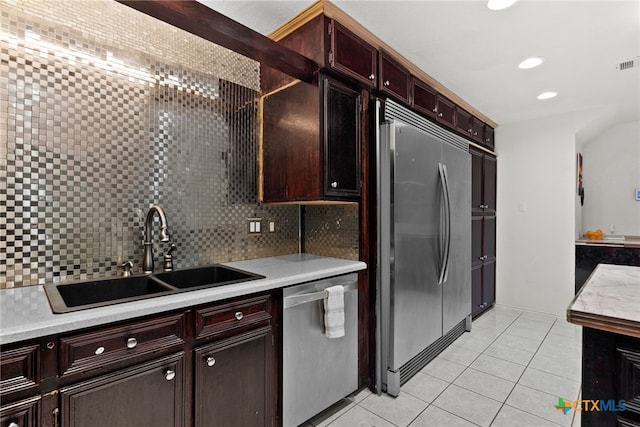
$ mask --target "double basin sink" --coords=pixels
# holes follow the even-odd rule
[[[62,313],[155,297],[178,292],[215,287],[264,278],[260,275],[222,265],[217,264],[209,266],[165,272],[141,276],[135,276],[67,283],[45,285],[44,289],[54,313]]]

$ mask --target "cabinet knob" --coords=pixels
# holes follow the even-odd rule
[[[477,131],[472,133],[474,134],[472,135],[477,136],[478,135]]]
[[[210,357],[207,358],[206,361],[207,366],[211,367],[215,365],[216,361],[215,358],[210,356]]]
[[[168,369],[164,371],[165,379],[168,381],[170,381],[174,379],[176,375],[175,371],[171,370],[172,369]]]
[[[238,320],[242,320],[244,316],[242,312],[240,311],[239,311],[235,313],[235,318]]]
[[[20,427],[19,424],[16,423],[16,422],[12,422],[7,426],[10,427]]]
[[[332,181],[334,182],[330,182],[332,183],[330,184],[333,189],[334,187],[334,189],[338,187],[338,185],[337,181]]]
[[[438,116],[438,117],[442,118],[443,117],[443,113],[439,113]]]
[[[486,138],[486,142],[488,143],[492,141],[491,140],[490,138]]]
[[[468,129],[467,131],[468,133],[472,133],[472,129]]]
[[[389,87],[390,86],[390,82],[391,81],[388,80],[384,81],[383,85],[386,87]]]
[[[373,80],[375,79],[375,75],[374,74],[370,74],[368,78],[370,79],[368,80]]]
[[[435,108],[431,111],[434,113],[437,113],[438,112],[437,108]]]
[[[102,346],[98,347],[95,351],[95,355],[101,355],[103,352],[104,354],[105,348]]]
[[[126,343],[127,347],[127,348],[132,349],[136,347],[138,343],[136,338],[129,338]]]

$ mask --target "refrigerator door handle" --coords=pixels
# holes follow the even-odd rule
[[[446,164],[443,164],[442,167],[444,174],[444,180],[446,192],[445,202],[446,201],[445,207],[446,217],[445,223],[446,225],[445,252],[446,256],[445,258],[443,284],[447,281],[450,262],[451,238],[451,198],[449,186],[449,181],[447,169]]]
[[[445,166],[441,163],[439,163],[439,170],[444,206],[444,218],[441,218],[441,224],[444,219],[444,227],[441,226],[440,233],[441,245],[441,254],[439,279],[438,284],[441,285],[446,281],[446,267],[448,258],[449,244],[448,231],[450,226],[449,221],[449,202],[448,197],[449,197],[445,171]]]

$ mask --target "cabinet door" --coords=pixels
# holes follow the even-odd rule
[[[472,118],[471,114],[459,107],[456,110],[456,130],[461,133],[465,135],[465,137],[469,137],[472,132]]]
[[[484,211],[496,212],[496,183],[497,161],[496,157],[486,154],[485,153],[483,160],[483,197]]]
[[[495,145],[494,138],[494,129],[488,125],[486,125],[485,128],[483,145],[492,150],[494,150]]]
[[[436,107],[437,103],[437,91],[419,80],[412,78],[411,81],[411,102],[414,109],[421,113],[434,118],[437,116],[437,111]]]
[[[438,95],[437,106],[437,120],[448,127],[454,129],[454,123],[455,111],[456,107],[454,103],[440,95]]]
[[[260,329],[195,349],[195,423],[196,427],[217,426],[257,427],[272,425],[272,409],[274,405],[273,388],[275,372],[273,365],[273,345],[271,327],[265,327]]]
[[[71,386],[60,390],[62,426],[79,427],[149,426],[160,427],[183,426],[185,414],[184,387],[184,352],[174,355],[143,364]]]
[[[485,308],[495,303],[495,271],[496,261],[485,262],[482,268],[482,297],[483,303]]]
[[[380,59],[379,63],[380,67],[379,78],[379,88],[382,92],[392,96],[405,103],[409,103],[410,77],[409,71],[389,57],[384,52],[380,52]]]
[[[326,196],[343,197],[357,197],[360,193],[360,172],[361,120],[361,100],[360,93],[331,79],[325,78],[323,82],[324,104],[323,114],[324,130],[324,192]]]
[[[483,258],[483,242],[482,237],[483,221],[483,217],[479,216],[472,216],[472,255],[471,262],[472,266],[482,264]]]
[[[0,410],[0,427],[34,427],[38,426],[38,411],[40,400],[40,396],[36,397],[4,406]]]
[[[472,295],[472,308],[471,312],[472,316],[474,316],[482,311],[483,307],[482,290],[482,275],[483,271],[482,264],[480,264],[472,268],[471,273]]]
[[[482,213],[484,204],[483,199],[483,189],[484,185],[483,176],[483,172],[484,152],[477,150],[471,149],[469,150],[472,157],[472,196],[471,198],[472,202],[471,209],[473,214]]]
[[[482,254],[485,260],[491,260],[495,259],[496,253],[496,216],[484,216],[483,219],[483,227],[482,250]]]
[[[472,117],[471,124],[470,133],[470,137],[476,142],[483,145],[484,139],[484,129],[485,125],[482,121],[475,117]]]
[[[371,87],[375,87],[377,82],[377,50],[348,30],[343,26],[334,20],[330,20],[328,24],[328,29],[331,40],[331,46],[328,61],[330,67],[347,75]]]

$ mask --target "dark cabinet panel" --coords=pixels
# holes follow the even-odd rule
[[[261,175],[262,189],[260,197],[264,202],[294,202],[341,199],[356,200],[360,194],[361,176],[360,171],[362,98],[360,93],[331,78],[321,76],[320,87],[299,83],[264,97],[262,104],[262,162]]]
[[[466,111],[459,107],[456,110],[456,130],[461,133],[468,137],[472,134],[472,115]]]
[[[3,403],[22,398],[36,393],[40,382],[40,345],[36,343],[25,345],[19,345],[16,347],[2,348],[2,356],[0,359],[0,393]]]
[[[325,156],[324,167],[324,191],[326,195],[336,197],[352,196],[357,197],[360,193],[361,111],[361,98],[359,92],[353,90],[348,87],[326,78],[323,82],[324,90],[324,152]]]
[[[271,328],[266,327],[242,335],[201,347],[195,350],[195,423],[196,427],[217,426],[259,427],[258,426],[272,426],[273,390],[273,355],[274,349]]]
[[[40,400],[40,396],[21,401],[8,405],[3,405],[0,411],[0,427],[39,427],[38,418]]]
[[[334,20],[330,20],[328,30],[331,39],[330,46],[330,50],[328,54],[328,62],[330,67],[371,87],[375,87],[377,80],[377,50],[343,26]]]
[[[497,161],[496,157],[485,153],[483,160],[483,187],[484,211],[496,212],[496,194],[497,172]]]
[[[60,390],[62,426],[81,426],[102,427],[125,426],[146,426],[163,427],[182,426],[185,417],[184,384],[185,379],[184,364],[184,352],[116,372],[69,387]]]
[[[484,141],[483,145],[490,149],[490,150],[494,150],[495,146],[494,137],[494,129],[488,125],[485,125],[484,140]]]
[[[379,65],[380,69],[379,76],[379,89],[383,92],[405,103],[409,103],[410,93],[410,72],[383,52],[380,52],[380,56]]]
[[[496,194],[497,172],[497,157],[478,149],[470,148],[470,152],[472,156],[472,204],[471,208],[473,214],[479,214],[494,213],[496,209]]]
[[[411,99],[413,108],[419,112],[429,117],[435,118],[437,115],[437,101],[438,95],[437,91],[419,80],[412,77],[411,82]]]
[[[482,244],[483,250],[482,250],[485,260],[495,260],[496,254],[496,216],[483,216],[483,223]]]
[[[454,103],[440,95],[438,95],[437,107],[436,108],[437,120],[445,125],[450,128],[454,128],[455,113],[456,107]]]
[[[483,243],[482,236],[483,216],[473,216],[472,219],[472,266],[482,264],[483,260]]]
[[[481,262],[479,265],[473,266],[471,271],[472,297],[472,308],[471,312],[472,316],[476,316],[478,313],[482,312],[484,308],[483,303],[483,293],[482,289],[483,273],[483,266]]]
[[[473,117],[471,121],[471,126],[470,131],[472,139],[480,144],[484,144],[485,125],[482,121],[475,117]]]
[[[483,282],[482,286],[483,296],[483,302],[486,308],[487,307],[495,302],[495,285],[496,263],[495,258],[493,261],[485,262],[483,266]]]

